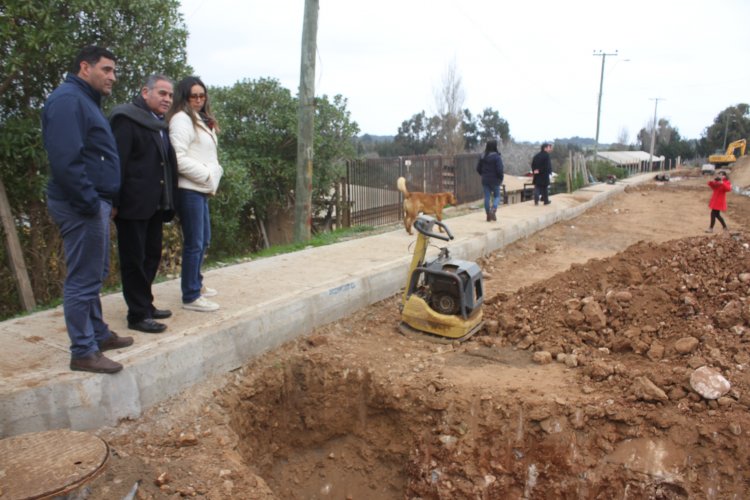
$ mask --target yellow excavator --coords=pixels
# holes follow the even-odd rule
[[[717,154],[709,155],[708,162],[716,167],[722,167],[730,164],[736,162],[738,158],[745,155],[746,149],[746,139],[742,139],[731,142],[728,146],[724,153],[718,152]],[[739,154],[735,155],[735,151],[739,149]]]

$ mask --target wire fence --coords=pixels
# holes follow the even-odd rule
[[[397,188],[397,178],[404,177],[409,191],[432,193],[449,192],[454,194],[459,204],[471,202],[483,197],[483,192],[476,170],[476,165],[479,158],[479,154],[463,154],[452,157],[440,155],[412,156],[392,158],[380,158],[351,160],[347,162],[347,176],[342,181],[343,202],[342,207],[342,222],[345,227],[360,225],[381,226],[401,221],[403,197]]]

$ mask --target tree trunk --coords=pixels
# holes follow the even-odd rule
[[[21,303],[25,310],[29,311],[33,310],[36,305],[33,291],[29,277],[11,209],[7,196],[4,184],[0,178],[0,217],[6,237],[5,241],[9,258],[9,264],[13,272],[16,282]]]

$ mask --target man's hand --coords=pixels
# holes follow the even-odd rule
[[[118,208],[117,207],[113,207],[111,211],[110,218],[113,219],[117,216],[118,210]]]

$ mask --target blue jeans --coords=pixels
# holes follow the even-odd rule
[[[186,189],[178,189],[178,210],[183,236],[183,244],[181,278],[182,301],[187,304],[200,298],[203,277],[201,273],[201,268],[205,253],[210,243],[211,234],[208,201],[208,195],[203,193]]]
[[[491,211],[496,211],[500,202],[500,188],[499,184],[490,185],[483,183],[484,198],[484,202],[485,212],[488,213]],[[491,197],[493,198],[491,205]]]
[[[110,217],[112,205],[105,201],[100,201],[98,214],[91,216],[82,215],[73,210],[68,202],[48,199],[47,204],[49,213],[60,230],[63,240],[67,272],[64,284],[64,293],[63,304],[65,321],[71,344],[71,354],[73,358],[85,357],[99,350],[98,344],[108,339],[111,335],[108,325],[103,321],[100,293],[103,282],[109,272]]]

